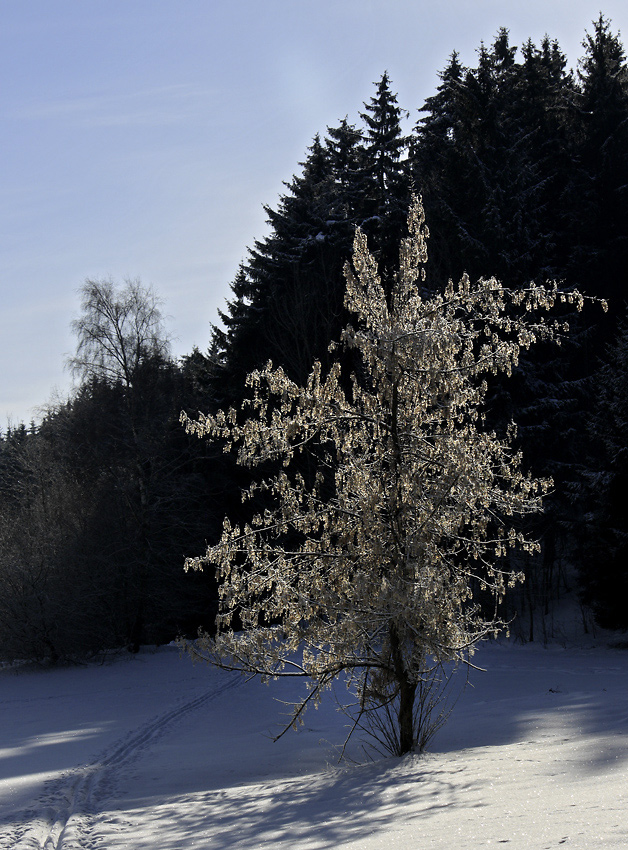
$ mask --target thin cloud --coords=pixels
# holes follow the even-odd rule
[[[98,127],[153,126],[171,125],[186,122],[198,115],[200,105],[212,97],[211,91],[185,84],[177,84],[129,92],[103,93],[50,101],[22,107],[16,116],[24,120],[69,120],[80,126]]]

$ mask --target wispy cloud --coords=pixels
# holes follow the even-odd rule
[[[85,127],[163,126],[186,122],[201,112],[201,107],[207,108],[216,92],[186,84],[176,84],[126,92],[105,92],[25,105],[17,109],[16,118],[33,121],[60,120],[72,122]]]

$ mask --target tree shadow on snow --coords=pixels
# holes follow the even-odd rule
[[[458,777],[455,766],[445,770],[418,757],[410,756],[403,760],[391,759],[316,776],[230,788],[207,793],[179,797],[173,800],[144,808],[145,801],[127,801],[123,813],[125,840],[137,850],[154,846],[155,839],[162,850],[186,846],[197,847],[205,840],[212,850],[232,850],[236,848],[274,846],[290,847],[309,846],[313,842],[318,850],[326,850],[383,833],[391,834],[397,826],[407,827],[412,821],[438,815],[465,800],[467,806],[477,783]],[[153,839],[143,834],[149,822]],[[399,823],[399,811],[403,809],[403,824]],[[478,798],[475,806],[482,806]]]

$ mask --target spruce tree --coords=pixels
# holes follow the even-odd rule
[[[565,275],[567,253],[564,234],[567,216],[573,215],[573,211],[565,201],[573,178],[574,142],[570,110],[575,94],[573,75],[566,70],[567,61],[557,42],[546,36],[538,49],[529,39],[522,47],[523,62],[518,70],[511,110],[511,120],[520,127],[520,134],[525,146],[525,162],[529,188],[528,201],[529,255],[528,276],[538,279],[562,279]]]
[[[619,38],[611,32],[610,22],[601,15],[594,24],[593,34],[587,34],[583,44],[586,53],[580,63],[579,76],[580,89],[576,101],[576,126],[580,136],[576,166],[578,204],[569,234],[573,249],[567,274],[590,292],[610,300],[611,316],[618,316],[628,291],[628,72],[625,53]]]
[[[453,52],[445,69],[439,74],[441,81],[435,94],[429,97],[420,111],[425,113],[418,123],[412,136],[410,157],[411,177],[415,186],[422,192],[426,209],[433,231],[431,254],[432,277],[442,282],[454,277],[464,266],[459,250],[458,217],[456,208],[457,188],[463,186],[465,172],[463,150],[464,129],[462,112],[463,92],[466,69],[460,64],[458,54]]]
[[[378,259],[385,287],[392,287],[392,277],[396,259],[396,240],[404,225],[410,194],[406,157],[409,141],[402,131],[401,121],[404,114],[398,104],[397,97],[391,89],[388,75],[386,71],[376,85],[376,92],[365,105],[365,111],[359,114],[365,124],[364,145],[365,150],[362,193],[366,202],[364,211],[365,215],[361,225],[371,240],[375,255]]]
[[[363,133],[345,117],[337,127],[328,127],[325,141],[334,181],[335,190],[331,199],[330,217],[338,228],[342,228],[344,233],[349,229],[352,235],[355,224],[364,220],[367,215],[366,209],[367,205],[364,190],[363,174],[365,169],[366,153],[364,149]]]

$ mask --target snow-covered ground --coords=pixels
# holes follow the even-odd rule
[[[289,699],[295,683],[279,682],[267,686],[182,659],[174,648],[119,658],[100,666],[0,672],[0,848],[15,850],[112,850],[149,848],[163,850],[235,850],[239,848],[353,848],[397,850],[459,850],[503,846],[516,850],[628,848],[628,650],[601,645],[568,649],[499,643],[484,646],[473,659],[487,670],[473,673],[451,716],[424,756],[337,765],[336,746],[342,742],[346,718],[337,712],[332,698],[306,716],[305,727],[275,743],[270,740],[284,707],[275,698]],[[356,741],[351,754],[358,759],[361,751]]]

